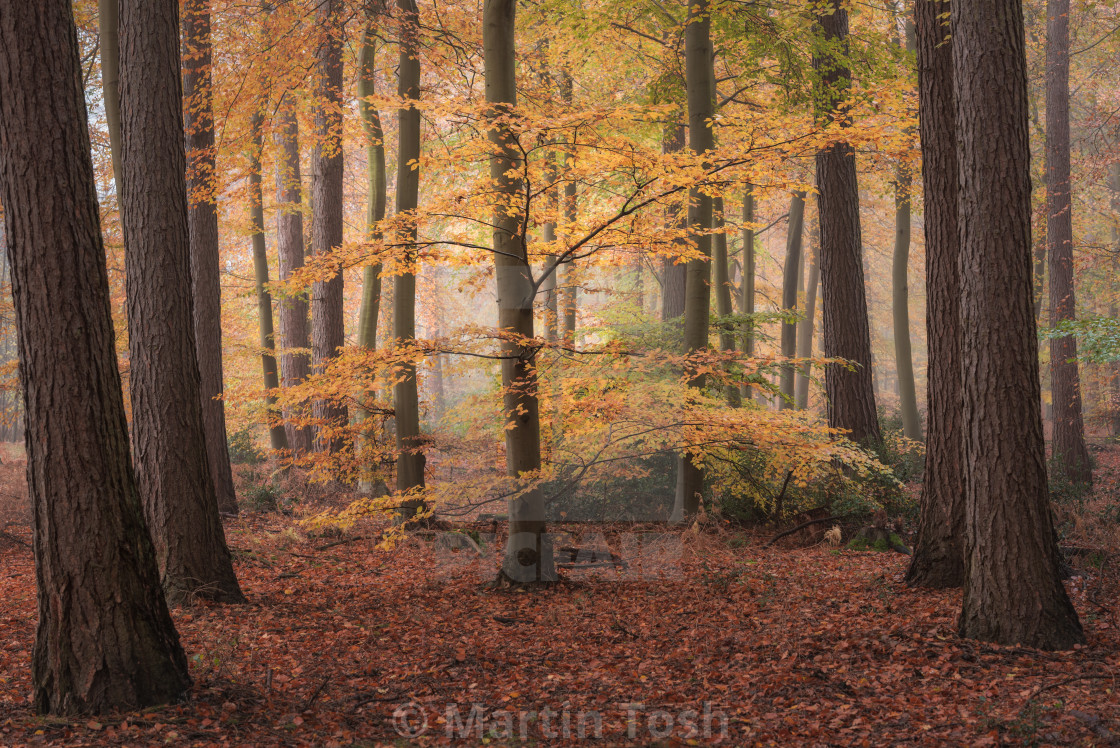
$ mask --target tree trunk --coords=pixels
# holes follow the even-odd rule
[[[0,7],[0,161],[0,194],[10,246],[13,300],[19,341],[20,379],[27,422],[27,480],[32,509],[39,617],[32,659],[32,701],[36,712],[63,715],[132,711],[181,699],[190,687],[187,662],[159,586],[159,572],[130,463],[127,427],[110,310],[110,295],[101,236],[76,33],[70,2],[64,0],[4,1]]]
[[[815,220],[811,222],[810,239],[812,254],[806,286],[805,317],[800,323],[797,335],[797,358],[806,359],[812,357],[817,293],[820,278],[819,257],[819,222]],[[800,367],[795,384],[795,402],[797,409],[803,410],[807,408],[811,371],[811,364],[805,363]]]
[[[121,211],[125,242],[133,432],[138,483],[163,576],[164,591],[174,604],[193,595],[229,602],[243,602],[225,539],[206,450],[192,309],[190,237],[188,231],[179,46],[179,6],[175,0],[121,0],[120,9],[123,198]]]
[[[188,215],[195,337],[200,377],[202,415],[210,470],[221,512],[237,514],[238,508],[233,483],[226,430],[223,392],[220,265],[217,210],[215,198],[216,175],[211,64],[210,0],[185,0],[183,7],[183,63],[184,123],[186,136]]]
[[[800,273],[804,219],[805,192],[797,191],[792,194],[789,212],[786,255],[783,276],[782,311],[791,314],[797,314],[798,288],[800,282]],[[779,409],[794,408],[794,364],[785,363],[781,367],[779,381],[780,396]],[[796,354],[796,342],[797,322],[791,319],[782,322],[780,343],[782,357],[793,358]]]
[[[742,209],[742,225],[741,234],[743,247],[742,270],[743,275],[740,291],[740,313],[748,318],[743,323],[741,334],[741,350],[747,358],[754,356],[754,323],[749,317],[755,313],[755,288],[756,272],[755,249],[755,232],[753,226],[755,219],[755,211],[753,185],[747,184],[744,190]],[[743,385],[741,394],[744,399],[752,399],[753,391],[750,385]]]
[[[570,261],[563,264],[563,274],[557,279],[560,290],[560,306],[563,312],[563,342],[569,346],[574,346],[576,338],[579,283],[574,262]],[[577,194],[577,184],[569,175],[576,153],[573,143],[571,150],[564,153],[561,165],[561,173],[568,177],[565,182],[563,190],[563,213],[566,239],[571,240],[578,215]],[[565,69],[561,69],[559,77],[559,86],[562,99],[568,108],[572,107],[574,98],[573,91],[573,83],[570,73]]]
[[[489,136],[493,149],[490,159],[490,173],[496,192],[493,240],[499,311],[499,326],[504,336],[501,346],[504,412],[508,422],[505,430],[507,473],[511,478],[532,477],[541,467],[538,385],[534,346],[522,342],[534,338],[533,309],[534,292],[520,207],[525,185],[517,175],[521,169],[518,146],[509,119],[516,110],[515,22],[516,0],[485,0],[483,14],[483,36],[486,94],[491,121]],[[509,501],[509,537],[502,565],[502,577],[515,583],[550,582],[556,579],[553,551],[546,532],[544,495],[538,486],[521,492]]]
[[[118,0],[98,0],[99,41],[101,50],[101,66],[103,97],[103,102],[110,143],[111,156],[118,209],[122,193],[121,184],[121,125],[119,71]]]
[[[923,438],[921,421],[918,409],[910,330],[908,277],[911,236],[911,176],[907,167],[900,166],[896,177],[895,194],[895,239],[892,268],[892,298],[893,326],[900,404],[904,435],[909,439],[920,442]]]
[[[406,353],[407,359],[399,363],[401,373],[394,387],[397,459],[397,490],[401,493],[424,488],[425,459],[420,431],[416,365],[412,359],[412,348],[415,344],[415,310],[416,276],[419,260],[416,247],[417,229],[415,214],[418,203],[419,167],[421,134],[420,110],[415,106],[398,109],[399,151],[396,190],[397,199],[396,214],[408,222],[400,241],[403,245],[399,262],[404,269],[394,277],[394,338]],[[418,101],[420,85],[419,43],[419,18],[415,0],[396,0],[400,14],[400,46],[398,96],[403,100]],[[411,500],[401,511],[406,518],[415,513],[419,503]]]
[[[274,392],[279,386],[275,348],[273,313],[271,294],[268,289],[269,272],[264,223],[261,157],[263,146],[263,115],[258,112],[251,117],[251,150],[249,158],[250,220],[255,282],[258,305],[259,331],[264,389]],[[266,398],[269,408],[269,423],[270,445],[272,450],[288,450],[287,435],[284,426],[276,416],[276,394],[268,394]]]
[[[953,54],[949,38],[950,0],[919,0],[915,4],[919,98],[919,115],[925,214],[923,218],[926,250],[927,332],[928,347],[926,452],[918,531],[906,582],[912,586],[943,588],[962,586],[964,575],[964,471],[961,368],[960,255],[958,231],[958,172],[955,98],[953,80]]]
[[[732,293],[725,226],[724,200],[722,196],[713,197],[713,218],[712,225],[714,233],[712,239],[713,267],[717,316],[725,318],[734,313],[732,306]],[[720,349],[731,353],[736,350],[735,341],[732,329],[728,323],[720,323]],[[725,397],[730,407],[739,407],[741,403],[741,394],[738,386],[727,385],[725,389]]]
[[[1047,0],[1046,160],[1047,246],[1050,276],[1049,294],[1051,326],[1076,319],[1073,261],[1072,209],[1070,175],[1069,73],[1069,0]],[[1091,466],[1085,442],[1076,338],[1070,335],[1050,340],[1051,393],[1054,411],[1052,453],[1054,467],[1073,483],[1087,484],[1092,482]]]
[[[316,11],[316,27],[323,34],[316,48],[317,90],[314,109],[316,141],[312,150],[312,252],[317,257],[329,257],[343,242],[342,64],[342,0],[322,0]],[[316,372],[324,372],[344,344],[343,273],[337,268],[333,276],[313,283],[311,301],[312,323],[312,364]],[[319,423],[319,436],[316,447],[321,451],[336,455],[346,445],[342,434],[348,421],[347,406],[336,401],[318,400],[314,407],[316,419]]]
[[[1063,649],[1086,640],[1059,576],[1059,554],[1051,518],[1041,418],[1036,328],[1032,311],[1029,147],[1026,66],[1022,10],[1019,0],[956,4],[952,36],[959,161],[959,223],[963,333],[962,357],[967,536],[964,595],[959,628],[962,637],[1047,649]]]
[[[850,439],[861,444],[878,443],[881,439],[872,380],[872,361],[862,258],[862,244],[855,154],[850,144],[840,141],[820,150],[816,160],[816,177],[821,235],[820,258],[822,297],[824,353],[827,357],[846,359],[855,365],[854,369],[835,364],[826,366],[825,377],[829,426],[849,431]],[[826,114],[847,121],[846,100],[850,86],[851,74],[847,59],[848,17],[841,0],[831,0],[817,17],[823,35],[822,46],[814,55],[814,64],[821,73],[822,88],[821,105]]]
[[[287,281],[295,271],[305,265],[298,120],[291,97],[285,96],[277,106],[274,141],[277,148],[276,197],[278,205],[277,216],[277,239],[280,281]],[[279,302],[280,340],[281,344],[280,369],[282,384],[286,389],[302,383],[310,374],[308,315],[308,301],[304,293],[285,296]],[[293,423],[298,415],[289,410],[284,413],[288,442],[294,458],[302,457],[312,449],[313,428]]]
[[[1114,279],[1120,278],[1120,230],[1120,161],[1114,161],[1110,167],[1109,176],[1113,222],[1112,227],[1112,249],[1114,256]],[[1113,362],[1111,366],[1111,402],[1110,433],[1115,436],[1120,434],[1120,362]],[[1110,306],[1110,316],[1114,318],[1120,317],[1120,307],[1115,300]]]
[[[667,257],[662,260],[662,322],[680,318],[684,314],[687,267],[686,263],[678,263],[673,257]],[[662,139],[662,153],[666,155],[683,152],[686,142],[686,126],[680,122],[671,122],[664,127]],[[679,204],[671,203],[668,211],[667,220],[670,227],[675,227],[683,233],[686,228],[686,219],[678,217],[680,213]],[[679,245],[684,239],[674,242]]]
[[[709,0],[689,0],[689,16],[691,20],[685,30],[686,85],[689,122],[689,148],[695,156],[706,160],[714,145],[714,135],[711,125],[713,113],[713,52],[710,37]],[[708,349],[710,305],[712,198],[698,188],[692,188],[689,197],[689,234],[701,257],[688,262],[687,269],[684,320],[684,344],[687,355]],[[699,507],[704,481],[703,467],[694,461],[694,455],[682,451],[677,460],[677,481],[672,519],[678,522],[695,514]],[[699,392],[704,387],[705,379],[703,373],[692,374],[689,384]]]
[[[382,6],[368,12],[366,25],[363,31],[358,87],[359,105],[363,128],[367,141],[367,191],[366,238],[373,244],[380,244],[382,237],[380,223],[385,217],[387,191],[387,181],[384,139],[379,112],[371,98],[376,96],[376,52],[377,34]],[[382,263],[377,261],[363,268],[363,283],[358,336],[360,346],[369,351],[376,351],[382,288]],[[363,458],[360,462],[359,491],[365,493],[373,492],[376,481],[376,468]],[[370,436],[368,427],[363,430],[358,449],[360,454]],[[369,418],[369,412],[363,408],[358,411],[358,421],[365,423]],[[375,398],[376,392],[366,391],[360,396],[364,402]]]

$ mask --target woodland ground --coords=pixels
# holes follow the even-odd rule
[[[618,581],[611,566],[567,573],[570,581],[550,589],[512,592],[486,589],[478,572],[434,562],[429,543],[420,537],[382,551],[362,527],[338,538],[311,537],[294,515],[247,512],[226,526],[249,605],[219,606],[202,603],[173,611],[196,681],[189,703],[110,717],[65,720],[37,717],[28,710],[29,664],[35,624],[35,589],[21,465],[8,455],[0,473],[0,743],[8,745],[360,745],[521,744],[519,722],[524,711],[526,745],[714,745],[720,737],[719,713],[728,717],[723,745],[1120,745],[1120,558],[1110,555],[1080,558],[1068,585],[1090,642],[1076,651],[1052,653],[962,641],[954,634],[960,592],[913,591],[900,582],[908,559],[892,553],[762,547],[769,534],[742,534],[721,526],[670,536],[684,549],[665,579]],[[1120,447],[1099,453],[1098,496],[1120,495]],[[460,735],[445,723],[448,705],[466,722],[473,704],[498,736]],[[417,739],[402,738],[393,714],[411,702],[411,726],[425,713],[429,730]],[[546,709],[570,715],[570,736],[549,739],[539,715]],[[681,712],[694,709],[700,734],[688,739]],[[513,713],[515,740],[503,739],[502,709]],[[602,716],[602,738],[595,741],[592,711]],[[710,715],[711,737],[703,735],[705,707]],[[586,741],[576,732],[582,712]]]

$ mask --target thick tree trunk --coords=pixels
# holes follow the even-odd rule
[[[817,153],[816,176],[821,233],[820,264],[821,272],[824,352],[827,357],[845,359],[855,364],[854,369],[835,364],[826,366],[825,377],[829,426],[849,431],[852,440],[861,444],[878,443],[881,439],[872,380],[872,362],[862,256],[862,244],[855,153],[850,144],[840,141]],[[817,17],[823,35],[822,46],[814,55],[814,65],[821,71],[822,87],[821,106],[828,115],[846,118],[845,110],[851,75],[847,59],[848,17],[841,0],[831,0]]]
[[[1073,270],[1072,206],[1070,176],[1069,67],[1069,0],[1047,0],[1046,164],[1047,226],[1046,236],[1050,276],[1049,294],[1051,327],[1076,318],[1076,309]],[[1051,392],[1054,415],[1052,455],[1055,468],[1071,482],[1085,484],[1092,482],[1091,466],[1085,442],[1076,339],[1072,335],[1050,339]]]
[[[706,159],[714,145],[714,134],[712,130],[714,73],[710,28],[709,0],[689,0],[689,16],[691,20],[685,30],[685,55],[689,126],[689,148],[695,156]],[[696,187],[689,194],[689,240],[694,243],[701,257],[688,262],[687,269],[684,318],[684,339],[685,353],[692,354],[708,349],[710,307],[712,198]],[[704,470],[688,452],[682,452],[677,459],[677,480],[672,520],[681,521],[697,513],[704,482]],[[704,374],[693,374],[689,385],[698,391],[703,389],[705,382]]]
[[[316,27],[321,34],[316,51],[318,88],[314,108],[316,138],[312,153],[312,252],[317,257],[329,257],[343,242],[342,65],[342,0],[322,0],[316,10]],[[312,364],[316,372],[323,372],[337,355],[344,344],[343,274],[339,268],[330,279],[313,282],[311,299],[312,325]],[[314,406],[316,419],[321,423],[316,448],[333,455],[342,450],[346,441],[341,433],[349,420],[345,404],[320,399]]]
[[[952,38],[957,113],[962,316],[964,320],[962,354],[967,536],[964,594],[959,629],[962,637],[1048,649],[1063,649],[1085,640],[1077,615],[1061,582],[1056,537],[1051,518],[1040,408],[1037,338],[1031,303],[1031,209],[1026,66],[1022,11],[1019,0],[993,0],[955,5]]]
[[[190,688],[186,659],[159,587],[159,572],[130,463],[127,427],[110,310],[110,295],[100,229],[77,40],[70,2],[66,0],[0,1],[0,126],[0,197],[8,236],[24,409],[27,420],[27,480],[32,509],[39,617],[32,659],[32,701],[36,712],[65,715],[129,711],[179,700]]]
[[[403,245],[399,261],[404,269],[394,277],[394,335],[397,345],[410,349],[415,343],[415,310],[416,276],[419,261],[416,249],[417,228],[415,219],[418,197],[421,132],[420,112],[416,106],[398,109],[398,128],[399,150],[396,188],[398,217],[404,217],[408,224],[401,238]],[[397,491],[402,492],[424,488],[425,459],[420,431],[416,365],[410,360],[400,362],[401,375],[394,387],[397,459]],[[420,71],[418,38],[419,18],[415,0],[398,0],[400,44],[398,95],[402,100],[419,101]],[[413,500],[402,511],[406,517],[414,513],[419,504]]]
[[[713,197],[713,216],[712,227],[714,232],[712,239],[713,267],[717,316],[725,318],[733,314],[732,301],[732,293],[725,226],[724,200],[722,196]],[[720,347],[722,351],[735,352],[735,341],[732,328],[727,324],[720,324]],[[726,386],[725,396],[729,406],[738,408],[741,404],[741,394],[738,386]]]
[[[360,74],[358,84],[359,107],[363,128],[367,141],[367,190],[366,239],[377,245],[382,239],[380,223],[385,217],[387,190],[387,181],[384,139],[379,111],[371,99],[376,95],[376,55],[377,33],[382,7],[369,12],[363,33],[360,57]],[[378,261],[363,268],[363,283],[358,336],[359,346],[369,351],[376,350],[382,291],[382,263]],[[359,492],[371,493],[376,483],[376,468],[362,458],[359,479]],[[363,433],[358,448],[359,454],[370,437],[368,427]],[[364,408],[358,411],[358,419],[364,423],[369,419],[369,412]],[[362,394],[363,401],[373,399],[377,393],[370,391]]]
[[[676,262],[674,258],[667,257],[662,260],[662,304],[661,309],[662,321],[667,321],[681,317],[684,313],[687,264]],[[664,127],[662,139],[662,153],[666,155],[683,152],[686,144],[686,126],[679,122],[671,122]],[[684,232],[686,219],[679,217],[680,211],[678,204],[670,204],[667,219],[669,226]],[[682,238],[677,244],[683,243]]]
[[[805,315],[799,326],[797,334],[797,357],[805,359],[812,357],[817,293],[820,279],[819,256],[819,221],[813,220],[811,225],[809,246],[812,252],[806,286]],[[795,383],[795,402],[797,409],[803,410],[808,407],[808,398],[811,373],[811,364],[805,363],[800,366]]]
[[[226,429],[223,393],[220,266],[216,191],[216,153],[214,131],[211,63],[210,0],[185,0],[182,10],[183,26],[183,63],[184,123],[186,136],[188,215],[195,337],[200,377],[201,404],[208,459],[219,507],[223,512],[236,514],[238,509],[233,482]]]
[[[483,15],[483,36],[486,94],[492,120],[489,136],[494,151],[490,158],[490,174],[498,197],[495,207],[493,240],[499,311],[499,329],[509,337],[501,342],[504,412],[509,421],[505,429],[507,473],[512,478],[535,474],[541,466],[538,388],[534,346],[520,342],[534,338],[533,310],[534,291],[519,206],[524,185],[515,174],[520,173],[519,149],[508,118],[516,109],[515,22],[516,0],[485,0]],[[550,582],[556,579],[553,551],[546,532],[544,495],[539,488],[527,489],[509,501],[509,536],[502,566],[502,576],[515,583]]]
[[[782,311],[796,315],[800,280],[804,220],[805,192],[797,191],[792,194],[789,212],[786,255],[783,276]],[[782,364],[779,379],[780,392],[779,409],[794,408],[794,364]],[[780,349],[782,357],[793,358],[796,354],[796,341],[797,323],[793,319],[781,323]]]
[[[251,123],[251,150],[249,158],[250,217],[255,283],[258,305],[259,333],[263,381],[266,390],[275,391],[279,386],[275,347],[273,312],[271,294],[268,289],[269,272],[264,223],[261,156],[263,148],[263,114],[254,113]],[[269,429],[271,450],[288,450],[286,430],[276,415],[276,394],[270,394],[266,396],[269,407]]]
[[[229,602],[243,602],[225,540],[206,449],[192,307],[190,239],[188,230],[179,46],[179,6],[175,0],[121,0],[120,11],[123,199],[121,213],[125,239],[133,438],[139,487],[163,576],[163,586],[170,601],[177,602],[193,595]]]
[[[962,405],[960,281],[958,222],[958,172],[955,97],[953,83],[953,55],[949,37],[950,0],[917,0],[915,7],[919,93],[919,112],[925,215],[928,365],[927,374],[927,423],[925,467],[920,504],[920,519],[913,555],[905,580],[912,586],[943,588],[961,586],[964,578],[964,470]]]
[[[278,204],[277,215],[277,239],[280,281],[285,281],[305,263],[298,121],[291,97],[287,96],[279,103],[275,120],[274,139],[277,150],[276,199]],[[287,388],[300,384],[310,375],[308,304],[306,294],[295,295],[285,295],[279,302],[279,321],[281,349],[280,370],[282,385]],[[284,413],[289,446],[294,457],[301,457],[312,449],[313,431],[311,427],[292,423],[296,414],[290,411]]]

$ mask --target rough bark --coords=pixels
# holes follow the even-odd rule
[[[403,268],[394,278],[394,336],[397,345],[409,352],[415,343],[415,314],[416,274],[419,262],[416,245],[417,229],[415,220],[418,198],[421,133],[420,110],[415,106],[398,109],[398,135],[399,147],[396,190],[396,214],[408,222],[400,237],[401,248],[398,261]],[[410,358],[399,363],[401,373],[394,387],[395,432],[397,453],[397,491],[404,492],[424,487],[425,458],[420,430],[416,365]],[[415,0],[398,0],[400,44],[398,95],[402,100],[418,101],[420,92],[420,70],[418,41],[419,19]],[[410,516],[419,505],[414,500],[401,510],[405,516]]]
[[[829,426],[847,430],[852,440],[863,445],[881,441],[872,380],[872,362],[862,255],[862,242],[855,154],[850,144],[840,141],[821,149],[816,158],[816,181],[818,189],[818,210],[821,233],[820,256],[824,352],[827,357],[847,359],[855,368],[836,364],[826,365],[825,380]],[[828,116],[846,119],[845,110],[851,75],[847,60],[848,16],[841,0],[831,0],[817,17],[823,40],[813,59],[821,79],[821,107]]]
[[[710,35],[709,0],[689,0],[689,23],[685,30],[685,57],[689,128],[689,148],[695,156],[705,159],[714,146],[714,136],[711,125],[713,113],[713,53]],[[696,187],[689,193],[689,241],[694,243],[700,256],[687,264],[684,321],[684,348],[688,355],[708,349],[710,307],[712,198]],[[679,521],[691,516],[698,510],[704,483],[704,471],[691,454],[682,451],[677,460],[677,480],[672,520]],[[689,383],[692,388],[702,391],[706,379],[703,374],[693,374]]]
[[[925,213],[923,219],[926,250],[927,337],[928,342],[926,451],[919,520],[913,556],[905,581],[912,586],[937,588],[960,587],[964,577],[964,481],[962,401],[960,283],[958,220],[958,166],[952,49],[949,40],[949,0],[916,0],[915,9],[919,95],[919,116]]]
[[[236,514],[238,510],[228,449],[224,408],[221,327],[221,288],[217,208],[215,200],[216,161],[211,65],[210,0],[185,0],[182,10],[183,28],[183,82],[187,169],[188,219],[195,334],[200,380],[201,404],[209,466],[219,506],[223,512]]]
[[[1072,206],[1070,174],[1069,19],[1070,0],[1047,0],[1046,157],[1046,191],[1047,225],[1046,238],[1050,276],[1049,293],[1051,326],[1076,319],[1073,258]],[[1054,411],[1052,449],[1054,467],[1073,483],[1087,484],[1092,481],[1091,465],[1085,442],[1081,390],[1075,337],[1071,335],[1050,340],[1051,396]]]
[[[279,103],[275,117],[274,139],[277,150],[276,195],[277,205],[277,235],[279,278],[284,281],[305,264],[298,119],[290,96]],[[280,373],[283,387],[288,388],[302,383],[310,375],[308,304],[306,294],[285,294],[279,303]],[[313,428],[292,423],[296,415],[289,409],[284,414],[289,446],[295,458],[304,455],[312,449]]]
[[[76,33],[68,0],[5,0],[0,3],[0,163],[0,194],[7,234],[20,363],[20,379],[27,426],[27,480],[32,509],[39,616],[32,658],[32,702],[36,712],[63,715],[125,711],[179,700],[191,687],[186,660],[159,586],[159,572],[130,463],[127,427],[110,310],[110,295],[101,235]]]
[[[962,357],[966,492],[966,542],[964,597],[958,630],[963,637],[1049,649],[1065,649],[1086,639],[1060,579],[1058,548],[1050,510],[1040,406],[1038,346],[1032,307],[1029,149],[1026,63],[1021,2],[1013,0],[955,4],[952,37],[958,137],[959,235],[961,258],[961,312],[963,321]]]
[[[327,259],[343,242],[342,57],[342,0],[322,0],[316,9],[316,26],[321,35],[316,50],[316,93],[314,111],[316,135],[311,157],[312,181],[312,254]],[[337,268],[328,279],[313,282],[311,297],[312,329],[311,333],[313,370],[323,373],[345,343],[343,298],[343,273]],[[346,445],[343,433],[348,421],[347,406],[336,401],[317,400],[313,410],[320,427],[316,447],[320,451],[335,455]]]
[[[279,386],[275,346],[273,312],[271,294],[268,289],[269,271],[264,222],[261,156],[263,148],[263,115],[256,113],[251,118],[251,149],[249,157],[249,167],[250,217],[255,286],[258,304],[258,319],[263,381],[265,389],[274,392]],[[288,450],[287,435],[284,426],[275,413],[277,399],[275,394],[267,394],[266,399],[269,406],[269,423],[270,446],[272,450]]]
[[[798,294],[803,239],[805,196],[804,191],[795,191],[792,195],[790,203],[785,264],[783,274],[782,297],[782,312],[797,314]],[[779,388],[780,392],[779,409],[794,408],[794,379],[795,365],[786,363],[782,365],[779,378]],[[781,322],[780,350],[783,357],[792,358],[796,355],[796,344],[797,322],[791,319]]]
[[[173,603],[194,595],[229,602],[243,602],[225,540],[207,454],[192,310],[191,259],[188,225],[179,44],[179,6],[175,0],[121,0],[120,19],[123,196],[121,210],[125,247],[134,456],[139,488],[163,577],[163,588]]]
[[[493,240],[498,300],[499,327],[506,337],[501,343],[504,412],[508,422],[505,429],[507,473],[512,479],[535,474],[541,466],[538,386],[534,347],[520,342],[534,337],[533,300],[535,295],[518,206],[525,186],[517,175],[521,167],[518,147],[509,119],[516,111],[515,18],[516,0],[485,0],[483,15],[483,37],[486,95],[491,122],[489,136],[493,149],[490,159],[490,174],[498,198],[495,206]],[[509,536],[502,564],[502,577],[515,583],[550,582],[556,579],[553,551],[546,532],[544,495],[539,487],[532,487],[509,499]]]
[[[805,316],[800,322],[797,334],[797,357],[804,359],[811,358],[813,351],[813,339],[815,328],[815,317],[818,285],[820,280],[819,255],[819,223],[815,219],[811,223],[809,248],[811,252],[811,258],[806,285],[805,304]],[[811,373],[811,364],[805,363],[800,366],[795,383],[795,402],[797,409],[806,409],[808,405],[808,398]]]

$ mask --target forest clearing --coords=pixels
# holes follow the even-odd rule
[[[0,0],[0,745],[1120,745],[1120,1],[1101,0]]]

